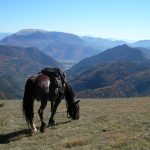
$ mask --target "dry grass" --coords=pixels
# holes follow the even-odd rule
[[[23,117],[21,110],[21,101],[0,101],[0,104],[4,104],[0,108],[0,149],[4,149],[25,150],[29,149],[32,150],[40,150],[53,149],[57,150],[66,149],[77,149],[86,150],[97,149],[108,150],[112,149],[117,150],[123,149],[136,150],[150,150],[150,97],[144,98],[117,99],[86,100],[81,100],[80,107],[80,112],[81,118],[77,121],[71,121],[67,119],[66,114],[66,110],[64,102],[61,103],[58,109],[56,116],[57,125],[46,129],[45,133],[40,133],[39,131],[35,134],[31,135],[30,131],[27,126]],[[35,123],[38,128],[40,123],[37,111],[40,104],[39,102],[35,102]],[[50,103],[45,110],[45,120],[48,122],[49,117]]]

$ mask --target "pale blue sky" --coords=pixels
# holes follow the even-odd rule
[[[88,35],[98,37],[108,38],[125,39],[133,40],[150,39],[150,0],[0,0],[0,32],[16,32],[21,29],[31,28],[38,29],[44,29],[50,31],[59,31],[71,33],[83,36],[84,35]]]

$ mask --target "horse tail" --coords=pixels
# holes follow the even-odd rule
[[[34,114],[34,110],[33,109],[34,105],[34,101],[33,88],[34,82],[32,78],[29,78],[26,83],[25,85],[25,89],[24,94],[22,105],[23,113],[25,117],[26,121],[28,124],[28,125],[32,123]]]

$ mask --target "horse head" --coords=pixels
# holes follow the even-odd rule
[[[68,118],[72,118],[74,120],[78,120],[80,116],[79,111],[79,104],[80,100],[79,100],[77,101],[76,101],[69,105],[67,105],[67,114]]]

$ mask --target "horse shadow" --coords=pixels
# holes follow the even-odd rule
[[[57,123],[56,121],[56,126],[57,126],[70,123],[72,120],[67,120],[69,121],[59,122]]]
[[[28,137],[33,136],[32,131],[31,133],[31,129],[24,129],[17,131],[8,133],[6,134],[0,134],[0,144],[5,144],[9,143],[13,141],[19,140],[23,137]],[[72,121],[70,120],[68,121],[60,122],[56,123],[56,127],[57,126],[69,123]],[[36,128],[39,130],[39,127]]]
[[[0,134],[0,144],[6,144],[11,142],[12,141],[18,140],[23,136],[27,136],[25,137],[30,136],[31,136],[31,130],[29,129],[24,129],[17,131],[5,134]]]

